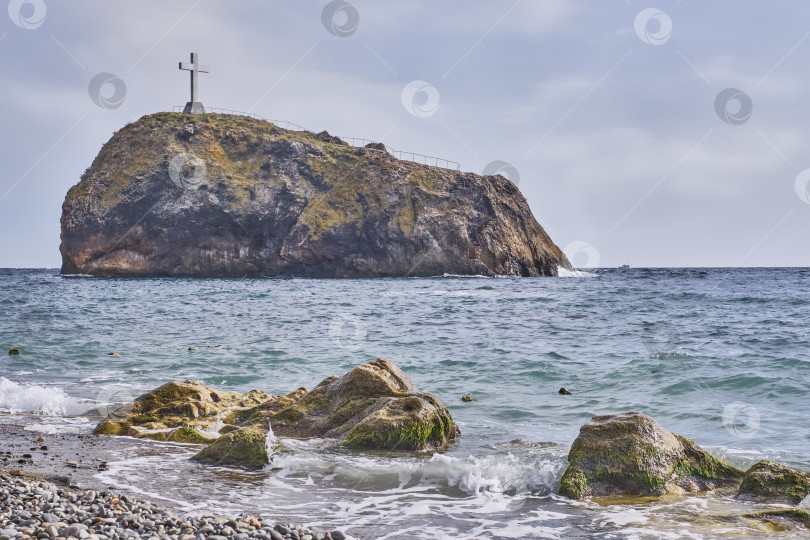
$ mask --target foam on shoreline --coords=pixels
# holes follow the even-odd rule
[[[65,391],[58,387],[32,384],[21,384],[0,376],[0,412],[7,414],[27,414],[49,416],[77,415],[86,413],[89,407],[87,402],[68,395]]]

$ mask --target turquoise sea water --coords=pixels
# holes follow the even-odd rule
[[[210,280],[176,279],[110,280],[60,277],[55,270],[0,270],[0,347],[20,347],[21,356],[0,356],[0,412],[80,414],[106,402],[123,401],[173,379],[198,379],[213,387],[244,391],[257,388],[280,395],[382,356],[394,361],[423,390],[437,395],[448,405],[464,434],[447,453],[396,456],[351,454],[326,441],[298,442],[299,452],[254,475],[207,469],[186,462],[194,448],[165,444],[149,455],[124,457],[98,478],[104,482],[125,484],[199,512],[262,508],[265,514],[342,527],[361,539],[391,533],[391,538],[481,537],[525,538],[602,537],[609,538],[712,537],[732,525],[716,525],[704,516],[742,512],[741,502],[703,496],[605,507],[590,503],[572,503],[552,494],[566,465],[565,456],[581,425],[594,415],[636,410],[649,414],[670,430],[688,437],[742,468],[766,457],[810,471],[810,269],[635,269],[598,271],[557,278],[527,279],[460,278],[357,280]],[[90,432],[91,420],[32,419],[39,428]],[[160,482],[182,470],[184,488],[175,491]],[[470,394],[474,401],[462,404],[461,395]],[[565,386],[573,395],[557,394]]]

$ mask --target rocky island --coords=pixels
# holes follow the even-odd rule
[[[502,176],[482,176],[396,159],[380,143],[357,148],[325,132],[290,131],[259,119],[233,115],[160,113],[143,117],[114,134],[64,200],[61,222],[62,273],[114,277],[184,276],[197,277],[298,277],[331,278],[428,276],[451,274],[471,275],[552,276],[571,264],[534,218],[528,204],[516,186]]]

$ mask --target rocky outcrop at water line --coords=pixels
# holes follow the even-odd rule
[[[574,442],[568,456],[569,465],[560,482],[559,494],[575,499],[587,497],[634,496],[645,497],[676,493],[690,493],[722,489],[731,494],[736,490],[737,498],[761,503],[797,505],[810,494],[810,475],[770,461],[761,461],[744,472],[723,462],[705,451],[693,441],[672,433],[648,416],[638,412],[628,412],[620,414],[597,416],[581,427],[579,435]],[[802,525],[806,517],[802,510],[780,512],[776,511],[747,515],[742,518],[776,522],[787,520]]]
[[[292,438],[318,437],[339,439],[346,447],[364,450],[442,450],[461,433],[446,407],[436,396],[420,391],[406,375],[390,361],[380,358],[359,366],[343,376],[327,378],[311,391],[301,388],[285,396],[275,396],[256,390],[244,394],[214,390],[197,381],[171,382],[140,397],[133,403],[115,410],[94,429],[96,435],[123,435],[195,443],[213,443],[195,457],[205,463],[259,467],[267,463],[266,438],[270,425],[277,436]]]
[[[325,278],[431,276],[444,274],[534,276],[556,275],[558,267],[571,268],[565,256],[536,221],[527,202],[516,186],[502,176],[481,176],[396,159],[381,147],[355,148],[328,134],[288,131],[262,120],[226,115],[191,115],[160,113],[144,117],[120,130],[105,144],[91,166],[64,199],[61,223],[62,273],[136,277],[153,276],[236,277],[254,276],[321,277]]]
[[[570,498],[579,499],[587,496],[602,497],[614,495],[657,496],[669,493],[696,492],[725,487],[734,488],[741,483],[743,472],[720,461],[703,450],[692,441],[670,432],[649,416],[635,411],[613,415],[597,416],[581,427],[579,435],[574,442],[568,457],[569,465],[561,480],[560,493]]]
[[[739,498],[775,504],[790,504],[795,505],[799,503],[810,494],[810,474],[800,472],[779,464],[764,460],[753,466],[745,473],[738,494]]]

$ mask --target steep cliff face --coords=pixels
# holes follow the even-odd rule
[[[62,273],[104,276],[216,276],[382,277],[466,274],[533,276],[556,275],[558,266],[571,267],[564,255],[535,220],[524,197],[512,183],[500,176],[483,177],[395,159],[383,149],[353,147],[327,134],[288,131],[264,121],[239,116],[160,113],[144,117],[120,130],[106,143],[79,183],[69,190],[62,208]]]

